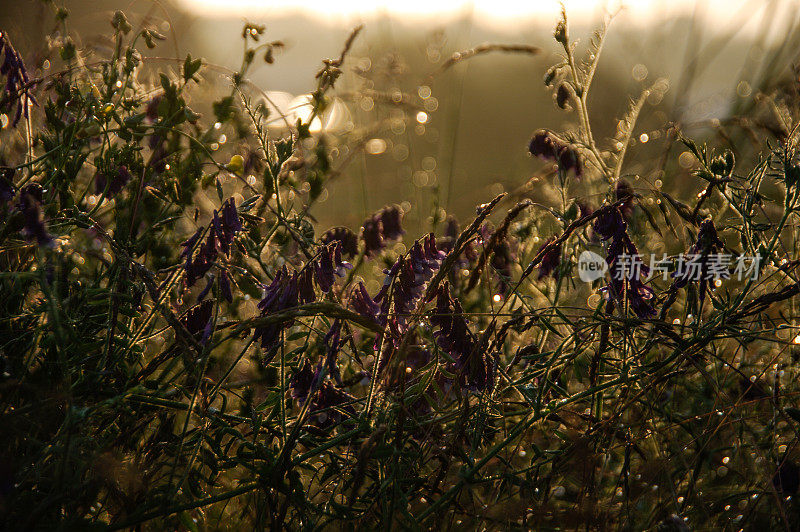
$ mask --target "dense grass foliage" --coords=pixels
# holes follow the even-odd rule
[[[244,59],[221,95],[208,88],[209,77],[222,75],[196,57],[149,62],[138,49],[157,47],[164,36],[147,24],[114,13],[107,57],[88,56],[67,35],[68,12],[53,6],[57,30],[50,38],[49,71],[33,77],[6,30],[0,34],[0,371],[0,520],[7,529],[445,529],[798,529],[800,508],[794,498],[800,484],[797,320],[800,172],[797,150],[800,89],[795,71],[783,64],[737,117],[712,126],[704,139],[689,140],[680,123],[668,123],[647,139],[635,129],[638,115],[669,86],[661,79],[634,98],[613,139],[595,139],[588,97],[603,47],[604,27],[581,52],[569,37],[566,16],[554,29],[564,60],[543,74],[557,104],[575,119],[570,131],[530,130],[532,180],[477,207],[474,216],[460,221],[433,210],[426,235],[411,235],[401,198],[370,216],[360,227],[320,227],[313,214],[328,182],[347,168],[331,164],[331,152],[364,150],[366,135],[312,131],[315,118],[326,116],[358,29],[344,45],[340,56],[322,62],[306,119],[291,123],[246,78],[253,63],[278,61],[283,44],[252,23],[243,28]],[[636,141],[660,146],[646,177],[626,175],[625,155]],[[484,45],[444,60],[442,70],[484,53],[538,53],[529,46]],[[377,104],[403,103],[402,119],[413,127],[421,95],[373,95]],[[647,266],[652,253],[668,271],[642,269],[642,277],[614,275],[637,252]],[[609,272],[587,282],[579,276],[580,255],[595,252]],[[735,262],[714,266],[716,255],[750,258],[746,272]],[[687,254],[693,257],[696,277],[680,269]]]

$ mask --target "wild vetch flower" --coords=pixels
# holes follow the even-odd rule
[[[594,231],[599,235],[602,240],[607,240],[613,237],[621,238],[626,231],[627,225],[617,208],[606,210],[596,218],[593,227]]]
[[[676,272],[672,275],[676,278],[670,288],[672,290],[685,287],[689,281],[697,280],[699,284],[699,297],[702,302],[712,280],[710,276],[709,255],[716,254],[724,248],[724,244],[718,235],[712,220],[707,218],[700,225],[696,243],[690,248],[687,258],[697,263],[697,269],[687,268],[686,272]],[[718,272],[721,276],[726,276],[728,272]]]
[[[380,220],[372,218],[365,221],[362,227],[361,237],[364,242],[366,255],[371,256],[381,251],[385,246],[381,233],[381,227]]]
[[[196,336],[205,331],[212,318],[214,305],[212,300],[206,300],[192,307],[180,318],[180,321],[192,335]]]
[[[378,212],[363,223],[361,236],[365,245],[365,252],[368,257],[380,252],[384,248],[386,240],[397,240],[405,233],[401,227],[402,211],[399,206],[389,206]]]
[[[220,273],[219,280],[220,291],[224,299],[230,303],[233,299],[230,280],[228,275],[226,271],[222,270]]]
[[[0,65],[0,75],[6,76],[6,83],[0,98],[0,112],[9,113],[15,107],[14,116],[12,120],[12,128],[17,125],[22,116],[29,118],[29,105],[37,103],[31,94],[32,86],[22,58],[12,45],[6,33],[0,30],[0,55],[4,55],[3,61]]]
[[[313,402],[312,409],[318,427],[324,429],[341,422],[345,417],[339,411],[345,411],[351,416],[355,415],[355,411],[352,405],[342,406],[348,403],[355,401],[355,397],[340,389],[335,387],[330,381],[325,381],[320,387]],[[319,413],[318,410],[331,409],[328,413]]]
[[[632,187],[625,179],[618,179],[615,186],[615,196],[617,201],[623,200],[624,202],[619,207],[619,208],[625,219],[629,219],[633,212],[633,202],[635,195]]]
[[[46,229],[42,210],[43,190],[41,186],[37,183],[30,183],[21,189],[19,199],[16,207],[23,217],[23,234],[28,240],[35,241],[40,245],[45,246],[49,246],[53,245],[53,239]]]
[[[202,227],[189,239],[181,244],[184,249],[180,256],[186,259],[184,267],[186,276],[185,283],[187,287],[193,286],[195,282],[208,272],[214,264],[220,251],[226,255],[228,255],[236,233],[243,230],[233,199],[229,199],[223,205],[220,211],[214,210],[208,234],[196,257],[192,258],[192,249],[202,233]],[[224,296],[226,287],[221,286]],[[221,278],[221,282],[228,281]]]
[[[362,316],[373,320],[379,323],[379,315],[381,312],[381,305],[370,296],[363,283],[359,281],[350,293],[349,300],[349,306],[357,313]]]
[[[556,271],[561,263],[561,245],[559,244],[550,248],[540,261],[538,279],[540,280],[551,275],[555,278]],[[550,243],[554,241],[556,237],[549,237],[539,249],[539,251],[547,247]]]
[[[400,269],[393,299],[395,312],[398,316],[401,329],[405,324],[405,315],[413,311],[417,303],[424,293],[424,287],[438,269],[446,255],[436,248],[434,234],[430,234],[423,239],[416,241],[409,252]]]
[[[656,313],[648,301],[653,297],[654,293],[652,289],[641,280],[639,275],[624,275],[620,270],[620,260],[623,255],[634,258],[638,257],[638,250],[627,234],[627,225],[619,209],[615,207],[608,209],[595,220],[594,229],[603,240],[610,240],[607,250],[606,261],[609,267],[610,280],[604,290],[609,298],[615,300],[622,308],[627,301],[634,314],[643,319],[651,317]],[[641,276],[646,276],[649,272],[649,268],[644,265],[640,265]]]
[[[395,205],[384,208],[380,213],[380,217],[382,225],[382,233],[385,240],[399,240],[405,232],[402,228],[401,222],[402,220],[402,211],[399,206]]]
[[[316,294],[314,288],[314,271],[312,267],[307,267],[298,274],[298,303],[303,304],[310,303],[316,301]]]
[[[320,241],[324,244],[329,244],[333,242],[339,242],[341,246],[341,252],[344,257],[348,258],[352,258],[358,254],[358,238],[351,230],[345,227],[336,227],[327,231],[321,236]]]
[[[322,247],[318,258],[314,261],[314,268],[317,283],[321,290],[326,293],[330,291],[335,281],[335,276],[343,277],[346,270],[352,267],[349,263],[342,260],[341,253],[341,246],[339,242],[335,242]]]
[[[460,372],[462,384],[473,390],[489,390],[493,387],[494,377],[494,363],[492,357],[478,349],[477,342],[469,328],[463,314],[463,309],[458,299],[452,298],[449,292],[449,285],[445,282],[437,289],[437,299],[435,311],[431,318],[431,324],[439,328],[434,334],[437,345],[455,359],[455,369]]]
[[[297,306],[299,293],[297,276],[296,272],[290,275],[285,265],[275,276],[272,282],[264,287],[264,296],[258,305],[262,317],[292,308]],[[256,328],[253,339],[260,340],[262,348],[269,351],[275,348],[280,340],[280,334],[283,329],[291,325],[292,319],[282,322],[263,325]],[[265,363],[270,362],[266,359]]]
[[[108,196],[112,196],[118,194],[131,179],[132,177],[126,166],[122,165],[113,173],[109,181],[106,172],[98,171],[95,176],[95,193],[100,194],[106,191]]]
[[[289,383],[292,397],[302,403],[306,400],[313,386],[315,380],[319,374],[319,370],[315,373],[312,369],[308,360],[304,358],[299,368],[292,376]]]
[[[558,163],[560,170],[565,173],[573,172],[576,178],[581,178],[583,174],[583,170],[581,162],[577,152],[573,146],[565,142],[549,131],[541,129],[535,132],[529,144],[529,152],[534,156],[546,161],[550,161]]]
[[[158,109],[160,104],[162,100],[162,95],[158,94],[149,100],[145,110],[145,115],[151,122],[155,122],[158,118]]]

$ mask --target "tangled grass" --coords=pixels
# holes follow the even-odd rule
[[[431,218],[430,234],[412,240],[404,228],[402,207],[389,204],[356,227],[320,228],[312,213],[329,180],[347,170],[330,162],[330,135],[310,131],[315,118],[325,115],[358,30],[347,41],[340,56],[322,63],[307,119],[288,123],[246,78],[253,62],[278,60],[282,41],[266,41],[263,26],[245,25],[243,65],[203,117],[189,105],[207,100],[204,62],[187,55],[177,72],[148,77],[149,63],[136,47],[155,47],[163,37],[145,20],[136,27],[119,11],[112,20],[114,46],[108,57],[90,59],[67,38],[52,40],[54,75],[30,77],[7,32],[0,34],[2,91],[0,270],[0,413],[0,513],[5,529],[461,528],[482,529],[797,529],[798,451],[798,227],[798,87],[795,73],[762,86],[758,104],[726,123],[702,145],[685,137],[679,122],[663,125],[663,157],[650,163],[657,181],[623,173],[636,122],[650,94],[665,90],[661,80],[634,99],[613,140],[594,138],[588,98],[603,46],[605,27],[594,36],[583,61],[569,36],[566,15],[553,32],[564,58],[544,75],[558,105],[577,119],[571,131],[535,131],[528,147],[543,178],[486,201],[469,220]],[[633,253],[663,255],[673,267],[680,253],[694,253],[702,279],[673,275],[615,279],[614,268]],[[712,253],[753,257],[752,275],[738,277],[733,267],[708,277]],[[612,269],[593,283],[578,280],[579,255],[597,252]],[[441,70],[485,52],[537,53],[531,46],[486,45],[449,58]],[[680,180],[676,154],[681,151],[692,172]],[[58,25],[68,20],[66,10],[52,6]],[[362,138],[336,140],[363,150]]]

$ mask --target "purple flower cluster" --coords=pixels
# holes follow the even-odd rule
[[[539,265],[538,279],[540,280],[550,276],[557,277],[557,270],[561,263],[561,244],[553,246],[544,254]],[[555,239],[555,237],[549,237],[539,249],[541,251],[551,244]]]
[[[620,211],[625,219],[629,220],[633,212],[633,201],[635,197],[635,193],[630,183],[623,179],[618,179],[615,186],[615,196],[617,201],[624,201],[619,207]]]
[[[636,316],[643,319],[655,316],[655,310],[648,301],[654,297],[654,291],[637,276],[627,279],[623,276],[613,274],[619,270],[617,266],[621,255],[638,256],[638,251],[627,232],[627,225],[619,208],[615,207],[607,210],[596,219],[593,228],[603,241],[610,241],[607,250],[606,261],[612,274],[609,282],[605,289],[607,296],[613,299],[623,308],[626,301]],[[641,272],[645,277],[649,272],[649,268],[641,264]]]
[[[23,217],[23,235],[30,241],[34,241],[43,246],[53,246],[53,241],[52,237],[48,232],[46,228],[42,209],[43,195],[44,191],[39,183],[30,183],[21,189],[16,207]]]
[[[11,123],[14,128],[22,117],[29,118],[29,105],[37,103],[31,93],[33,86],[30,80],[22,58],[12,45],[5,32],[0,31],[0,56],[3,56],[3,60],[0,64],[0,74],[6,76],[6,83],[0,98],[0,112],[9,112],[15,107],[14,116]]]
[[[529,152],[534,156],[546,161],[556,162],[559,166],[560,170],[565,173],[573,172],[576,178],[581,178],[583,174],[583,168],[577,152],[572,145],[565,142],[549,131],[542,129],[535,131],[529,145]]]
[[[354,408],[346,403],[351,403],[356,399],[343,390],[336,387],[329,381],[324,381],[319,385],[322,367],[322,360],[317,366],[316,370],[312,370],[311,365],[305,357],[299,367],[291,377],[289,385],[292,397],[301,405],[310,400],[309,411],[316,426],[320,428],[327,428],[341,421],[344,417],[341,412],[345,412],[352,416],[355,412]],[[319,412],[330,408],[330,412]]]
[[[358,254],[358,238],[351,230],[345,227],[336,227],[327,231],[320,237],[320,241],[324,244],[329,244],[333,242],[339,242],[341,246],[341,252],[344,257],[352,258]]]
[[[180,245],[184,248],[181,254],[181,258],[185,258],[184,270],[186,275],[185,280],[186,287],[191,287],[212,268],[220,252],[228,256],[236,233],[243,229],[233,199],[228,199],[219,211],[215,210],[209,228],[206,239],[201,246],[197,255],[193,257],[193,250],[203,232],[204,228],[200,227],[193,236]],[[226,299],[230,293],[229,285],[227,291],[221,286]]]
[[[285,265],[275,276],[270,284],[264,287],[264,296],[258,304],[258,308],[262,316],[266,316],[298,306],[298,277],[296,271],[290,275]],[[292,323],[292,319],[281,322],[271,323],[257,327],[253,337],[254,341],[259,341],[262,348],[269,351],[273,350],[279,343],[281,332]]]
[[[402,228],[402,211],[399,206],[396,205],[383,208],[365,221],[362,228],[361,237],[364,242],[365,248],[365,254],[369,257],[373,256],[385,248],[385,241],[399,240],[405,232]]]
[[[359,282],[350,293],[349,306],[358,314],[372,320],[386,330],[386,334],[390,341],[383,343],[384,333],[378,334],[373,348],[379,349],[382,344],[385,353],[381,355],[381,364],[378,370],[379,374],[388,363],[392,350],[401,344],[404,336],[409,331],[407,318],[414,310],[424,294],[426,285],[440,267],[447,254],[436,248],[436,240],[433,234],[429,235],[415,242],[406,256],[402,257],[387,271],[383,286],[374,298],[370,296],[363,283]]]
[[[431,233],[426,237],[415,242],[399,270],[394,292],[394,310],[401,328],[404,329],[407,315],[414,311],[417,304],[424,293],[425,286],[439,268],[447,254],[437,249],[434,235]]]
[[[213,311],[214,306],[212,300],[206,300],[191,308],[181,317],[180,321],[192,335],[196,337],[202,333],[198,341],[202,344],[205,343],[211,335]]]
[[[95,193],[100,194],[106,192],[108,196],[113,196],[119,193],[132,178],[132,177],[126,166],[122,165],[118,167],[117,171],[112,173],[110,179],[106,172],[98,171],[95,176]]]
[[[494,382],[494,363],[491,357],[478,348],[478,343],[468,326],[465,318],[463,309],[458,299],[451,297],[448,284],[445,282],[438,288],[436,306],[434,313],[431,317],[431,323],[439,329],[434,334],[437,345],[455,359],[455,369],[459,372],[461,383],[469,389],[478,390],[491,390]]]
[[[295,271],[290,274],[285,266],[277,273],[270,284],[264,286],[264,296],[258,305],[262,317],[296,307],[300,304],[312,302],[316,300],[314,284],[322,291],[328,293],[332,288],[336,276],[343,277],[350,264],[341,259],[341,246],[339,242],[334,242],[322,247],[316,258],[308,263],[300,272]],[[278,323],[272,323],[257,327],[253,338],[260,341],[262,348],[269,351],[278,345],[281,331],[290,326],[294,320],[288,320]]]
[[[709,255],[718,253],[724,248],[724,244],[719,237],[713,222],[711,219],[706,219],[700,225],[696,243],[689,249],[688,256],[699,257],[700,269],[699,275],[695,274],[699,279],[699,295],[700,301],[703,301],[712,281],[709,277]],[[678,271],[673,274],[676,277],[671,288],[672,290],[685,287],[691,279],[691,272],[687,271],[681,275]]]

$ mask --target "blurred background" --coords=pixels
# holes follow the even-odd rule
[[[539,128],[570,129],[576,116],[558,109],[542,78],[549,67],[561,60],[552,33],[562,5],[555,0],[519,1],[408,0],[397,2],[366,0],[126,0],[67,0],[63,3],[70,11],[69,32],[87,56],[109,49],[109,22],[114,11],[122,8],[135,26],[145,20],[168,38],[154,50],[141,50],[155,69],[175,70],[188,51],[206,61],[205,82],[224,93],[231,75],[241,64],[243,45],[241,34],[244,21],[266,25],[265,40],[282,40],[286,46],[271,65],[257,61],[249,73],[254,97],[267,97],[273,106],[291,116],[303,116],[303,97],[317,86],[314,78],[323,58],[336,58],[354,26],[365,25],[345,63],[330,113],[312,126],[331,148],[333,164],[339,171],[312,212],[324,225],[328,220],[356,228],[367,214],[388,203],[402,203],[412,232],[429,230],[432,218],[452,213],[463,219],[495,194],[547,178],[547,168],[527,155],[526,147],[532,131]],[[633,0],[626,2],[574,0],[565,3],[577,56],[584,58],[592,33],[614,14],[589,104],[594,135],[605,145],[634,97],[655,84],[636,129],[625,174],[641,176],[641,184],[662,180],[665,188],[679,176],[655,174],[652,164],[667,125],[673,122],[697,131],[735,114],[754,101],[763,85],[786,73],[797,51],[800,2],[793,0]],[[5,0],[0,3],[0,29],[7,30],[32,67],[42,72],[46,36],[57,36],[51,10],[38,0]],[[441,68],[452,54],[485,43],[520,44],[541,47],[539,55],[490,53]]]

